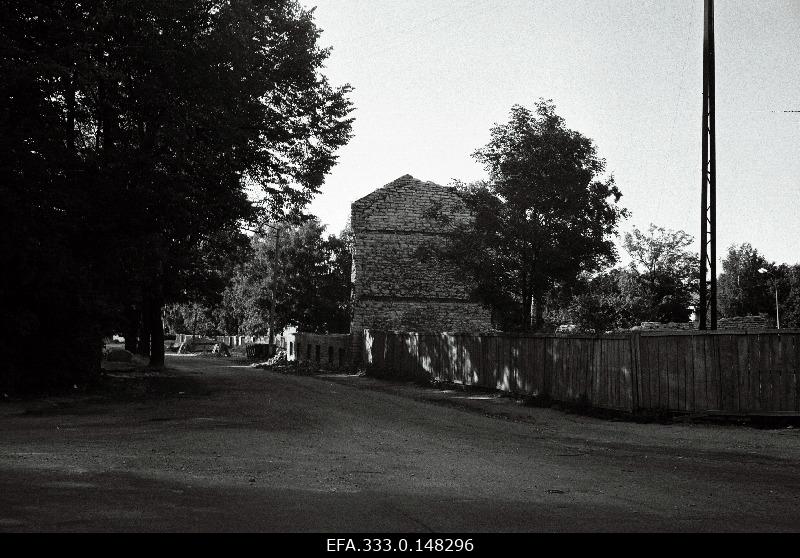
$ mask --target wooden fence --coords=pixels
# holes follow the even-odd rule
[[[368,374],[444,381],[536,396],[546,396],[555,400],[626,411],[655,410],[741,414],[800,414],[800,330],[675,332],[647,331],[597,336],[579,335],[441,334],[375,331],[365,330],[362,356]]]

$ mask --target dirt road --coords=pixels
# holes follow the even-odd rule
[[[0,404],[0,531],[465,531],[800,531],[800,434],[797,429],[758,429],[740,426],[636,424],[583,417],[554,410],[524,407],[507,398],[439,390],[353,377],[298,377],[251,369],[225,360],[174,355],[168,357],[168,372],[159,376],[119,373],[111,379],[113,393]]]

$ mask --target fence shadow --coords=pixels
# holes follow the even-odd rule
[[[363,361],[368,374],[392,378],[456,383],[603,409],[629,411],[712,412],[736,414],[798,414],[800,410],[798,374],[800,343],[800,330],[748,332],[740,331],[676,332],[637,332],[603,335],[551,335],[428,333],[365,330],[363,337]]]

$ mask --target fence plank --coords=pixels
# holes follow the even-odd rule
[[[736,348],[733,335],[721,335],[716,337],[719,353],[719,371],[720,393],[720,408],[725,411],[734,412],[738,411],[738,396],[736,391],[738,372],[737,374],[738,359],[735,353]]]
[[[587,379],[588,359],[590,351],[591,339],[574,339],[574,349],[576,358],[575,373],[574,379],[576,392],[575,396],[578,401],[584,401],[588,400]]]
[[[599,339],[597,344],[598,348],[596,360],[595,360],[597,367],[595,371],[595,405],[601,407],[605,404],[606,398],[606,384],[605,380],[606,376],[606,369],[605,365],[606,359],[605,355],[606,347],[606,339]]]
[[[776,398],[776,410],[781,411],[789,411],[793,406],[793,401],[790,400],[791,389],[790,388],[790,366],[788,366],[788,352],[786,348],[786,336],[779,333],[774,336],[776,348],[776,357],[775,368],[778,372],[779,379],[777,383],[778,391],[779,392]]]
[[[533,347],[529,339],[519,338],[518,343],[519,355],[517,376],[515,380],[516,384],[515,388],[518,393],[530,393],[532,381],[531,376],[532,369],[531,364],[532,360],[531,353]]]
[[[780,340],[781,348],[781,354],[782,394],[782,406],[781,411],[793,411],[795,406],[795,378],[793,362],[793,342],[791,334],[783,334],[778,336]]]
[[[620,362],[621,370],[621,378],[622,380],[620,394],[620,403],[622,408],[632,411],[635,407],[635,403],[636,397],[635,393],[637,388],[633,372],[634,368],[632,350],[632,346],[629,340],[619,342],[622,359]]]
[[[640,337],[640,333],[632,333],[630,339],[630,371],[631,375],[632,395],[631,407],[634,411],[640,407],[642,399],[642,388],[640,372],[641,360],[639,352]]]
[[[575,401],[574,371],[575,367],[574,340],[570,338],[563,338],[562,341],[564,348],[564,379],[565,399],[569,401]]]
[[[773,411],[773,401],[774,393],[772,367],[773,359],[772,340],[770,336],[766,335],[760,335],[761,339],[761,364],[759,372],[760,374],[761,392],[760,396],[761,410],[768,411]]]
[[[669,398],[669,408],[677,410],[680,408],[680,375],[678,365],[678,352],[676,336],[670,336],[666,338],[665,347],[668,357],[668,368]]]
[[[800,337],[796,334],[791,334],[792,342],[792,355],[793,383],[794,405],[793,410],[796,412],[800,412]]]
[[[658,367],[659,371],[658,375],[659,385],[659,407],[663,409],[669,408],[669,355],[665,342],[668,337],[656,337],[657,343]]]
[[[647,338],[643,339],[640,333],[636,333],[638,340],[639,383],[641,387],[640,392],[639,407],[643,409],[651,409],[651,404],[650,368],[649,353],[649,346]]]
[[[603,342],[603,350],[601,360],[602,371],[601,394],[601,405],[607,408],[611,402],[611,393],[612,387],[610,369],[610,361],[612,348],[611,340],[605,339]]]
[[[749,411],[752,412],[756,411],[760,408],[759,397],[759,376],[760,350],[759,335],[755,334],[747,334],[748,354],[747,378]]]
[[[461,368],[461,377],[465,386],[472,386],[472,364],[469,360],[469,355],[470,335],[459,334],[458,339],[458,363]]]
[[[737,359],[738,357],[737,370],[738,406],[739,412],[746,412],[750,410],[751,406],[750,397],[751,393],[749,383],[749,365],[750,357],[749,353],[750,347],[747,333],[736,335]]]
[[[579,399],[586,401],[590,401],[590,380],[591,382],[590,365],[592,343],[592,339],[581,339],[579,344],[580,366],[577,377],[579,386]]]
[[[793,410],[800,413],[800,336],[796,334],[792,334],[792,353],[794,394],[794,406]]]
[[[519,337],[510,338],[511,362],[511,373],[509,379],[508,391],[515,394],[518,390],[521,362],[522,361],[521,348],[522,343]]]
[[[692,385],[689,379],[692,373],[691,364],[691,347],[688,336],[676,336],[675,340],[677,355],[677,365],[679,385],[679,392],[680,410],[686,411],[690,411],[691,399]]]
[[[707,384],[707,389],[706,393],[709,410],[720,410],[722,406],[720,398],[719,352],[718,347],[717,336],[709,336],[705,338],[706,344]]]

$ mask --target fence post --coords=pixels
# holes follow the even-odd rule
[[[640,373],[641,366],[640,349],[640,339],[641,335],[639,331],[635,331],[630,334],[631,376],[631,403],[632,407],[631,411],[637,411],[640,401],[639,395],[641,374]]]

